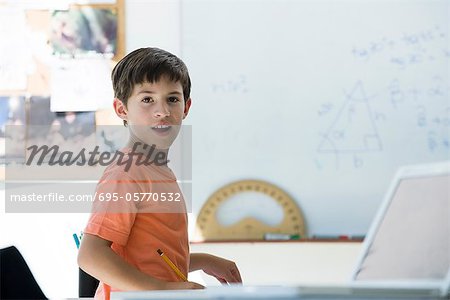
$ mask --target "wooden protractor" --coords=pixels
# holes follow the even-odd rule
[[[232,240],[262,240],[265,234],[270,233],[294,235],[298,235],[303,238],[306,232],[304,219],[301,211],[294,200],[286,193],[275,185],[259,180],[242,180],[227,185],[214,192],[206,201],[199,213],[196,224],[196,240],[209,241]],[[228,226],[224,226],[217,221],[217,212],[221,205],[222,205],[232,197],[246,192],[255,192],[263,194],[267,196],[281,207],[283,211],[283,218],[281,222],[275,226],[269,225],[251,216],[243,218],[237,222]]]

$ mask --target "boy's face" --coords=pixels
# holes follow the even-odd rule
[[[159,149],[168,149],[178,134],[183,119],[187,116],[191,103],[191,98],[185,104],[182,86],[180,82],[174,82],[169,80],[166,76],[162,76],[158,82],[153,83],[145,82],[134,86],[133,91],[126,106],[118,99],[114,99],[114,107],[116,112],[119,117],[127,121],[131,133],[141,141],[149,145],[154,145]]]

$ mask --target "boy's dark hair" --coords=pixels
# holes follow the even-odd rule
[[[140,84],[146,81],[152,83],[157,82],[165,74],[170,80],[175,82],[179,81],[182,85],[185,102],[190,98],[191,83],[187,67],[181,59],[174,55],[162,49],[149,47],[147,48],[140,48],[133,51],[120,60],[114,68],[111,76],[114,93],[114,97],[120,99],[126,107],[127,102],[132,93],[133,89],[136,84]]]

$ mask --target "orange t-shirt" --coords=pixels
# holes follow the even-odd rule
[[[182,194],[172,171],[166,166],[144,165],[132,165],[127,171],[124,165],[113,163],[105,171],[97,186],[93,210],[84,233],[95,235],[112,242],[111,248],[127,262],[146,274],[161,280],[174,282],[181,280],[177,275],[157,253],[157,249],[161,249],[180,270],[187,277],[189,262],[189,251],[186,208]],[[94,297],[100,299],[109,299],[111,291],[117,291],[101,281]]]

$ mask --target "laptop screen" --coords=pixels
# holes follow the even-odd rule
[[[366,251],[354,276],[354,280],[397,280],[410,279],[445,280],[450,264],[450,174],[442,174],[436,175],[397,177],[396,184],[385,200],[383,213],[378,216],[376,227],[368,236]]]

